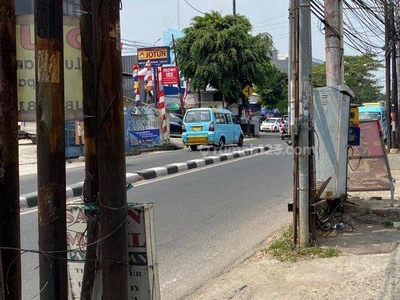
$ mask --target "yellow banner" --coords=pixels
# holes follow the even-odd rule
[[[33,15],[17,16],[16,36],[17,46],[17,67],[18,93],[19,121],[36,121],[36,104],[35,81],[35,43],[34,22]],[[79,25],[79,18],[64,16],[64,80],[65,102],[65,118],[68,120],[82,119],[83,114],[82,107],[82,80],[81,57],[81,45]]]

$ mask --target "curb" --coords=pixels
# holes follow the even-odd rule
[[[148,180],[177,173],[180,172],[220,162],[261,153],[270,149],[266,146],[261,146],[248,149],[206,157],[202,159],[196,159],[178,163],[170,164],[165,166],[146,169],[126,174],[126,184],[135,183],[144,180]],[[20,208],[30,208],[38,206],[38,197],[37,192],[32,192],[20,196]],[[82,196],[84,182],[79,182],[74,184],[73,184],[66,187],[66,200]]]

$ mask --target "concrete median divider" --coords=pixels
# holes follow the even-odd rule
[[[164,176],[165,176],[212,164],[220,162],[257,154],[261,154],[264,152],[269,150],[269,146],[260,146],[256,147],[250,148],[227,153],[205,157],[201,159],[190,160],[185,162],[181,162],[160,167],[151,168],[137,171],[134,173],[126,173],[126,184],[132,183],[131,184],[144,180],[149,180]],[[36,192],[20,195],[20,209],[36,207],[38,204],[38,196]],[[84,181],[66,186],[66,200],[82,196],[83,191]]]

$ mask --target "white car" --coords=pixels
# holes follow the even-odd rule
[[[279,128],[280,118],[276,118],[274,117],[272,118],[268,118],[263,121],[260,126],[260,131],[267,131],[274,132],[278,132]]]

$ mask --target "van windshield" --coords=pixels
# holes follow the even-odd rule
[[[360,112],[359,115],[359,119],[362,120],[372,120],[376,119],[380,120],[380,118],[381,116],[379,112]]]
[[[211,115],[209,110],[198,110],[194,111],[187,111],[185,118],[185,122],[187,123],[200,122],[207,122],[211,121]]]

